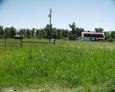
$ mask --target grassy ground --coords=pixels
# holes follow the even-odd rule
[[[53,92],[50,90],[54,90],[54,92],[57,90],[57,92],[115,92],[115,43],[103,42],[83,42],[61,41],[57,41],[56,46],[53,46],[53,44],[43,43],[32,43],[34,44],[28,43],[24,44],[24,48],[16,48],[18,47],[3,49],[5,48],[0,48],[0,85],[2,88],[5,87],[23,87],[41,89],[39,88],[44,88],[45,91],[39,91],[42,92]]]

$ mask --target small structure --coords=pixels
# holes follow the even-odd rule
[[[99,32],[82,32],[82,40],[94,41],[103,40],[105,39],[105,34],[102,32],[103,33]]]
[[[16,34],[14,38],[19,40],[21,42],[19,42],[22,49],[23,45],[23,36],[20,34]]]
[[[23,36],[19,34],[16,34],[14,38],[17,39],[23,39]]]

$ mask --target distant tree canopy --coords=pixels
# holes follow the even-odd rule
[[[0,26],[0,37],[4,37],[5,34],[7,37],[14,37],[16,33],[16,29],[13,27],[6,27],[4,30],[3,26]]]
[[[105,30],[102,28],[95,28],[95,32],[103,32]]]
[[[79,37],[80,37],[82,32],[84,32],[84,28],[80,28],[76,27],[76,25],[74,21],[73,24],[69,24],[69,26],[71,29],[71,31],[69,33],[69,39],[71,40],[75,40]]]
[[[85,31],[83,30],[85,29],[76,27],[75,23],[73,22],[74,23],[69,25],[69,26],[71,29],[71,31],[70,31],[67,29],[61,29],[53,28],[51,24],[51,28],[50,30],[50,26],[48,23],[44,28],[40,29],[34,29],[36,28],[28,29],[20,29],[19,31],[15,30],[17,29],[13,27],[9,27],[3,28],[3,26],[0,26],[0,37],[4,37],[5,34],[7,37],[13,37],[17,34],[16,33],[20,34],[24,36],[24,38],[28,38],[28,39],[32,38],[43,39],[41,38],[46,39],[48,39],[49,35],[51,38],[54,38],[54,34],[55,36],[55,38],[60,39],[67,38],[70,36],[74,35],[76,40],[76,36],[77,37],[81,36],[81,32]]]
[[[13,27],[6,27],[4,30],[5,33],[7,37],[14,37],[16,33],[16,29]]]
[[[2,38],[6,35],[8,37],[13,37],[17,34],[23,35],[23,37],[29,39],[33,38],[42,39],[48,39],[49,36],[51,36],[51,38],[54,38],[55,35],[55,38],[59,39],[63,39],[68,38],[71,40],[75,40],[79,37],[81,37],[81,33],[84,32],[84,28],[78,27],[77,28],[75,22],[71,23],[73,24],[69,24],[69,26],[71,30],[65,29],[59,29],[52,27],[51,30],[49,24],[47,24],[44,28],[38,29],[33,28],[31,29],[21,29],[17,31],[15,27],[5,27],[5,28],[2,26],[0,26],[0,38]],[[106,37],[106,39],[110,38],[110,37],[115,39],[115,31],[111,32],[104,32]],[[102,32],[105,30],[102,28],[95,28],[95,31],[98,32]]]
[[[69,24],[69,26],[71,29],[73,34],[75,34],[76,30],[76,26],[74,21],[73,24]]]
[[[0,26],[0,37],[3,37],[4,35],[4,31],[3,26]]]
[[[51,30],[49,24],[47,24],[44,28],[40,29],[34,29],[36,28],[28,29],[20,29],[19,33],[22,33],[24,37],[24,38],[28,38],[28,39],[32,38],[43,39],[41,38],[46,39],[48,39],[50,35],[51,38],[55,37],[53,36],[55,35],[57,39],[60,39],[68,37],[68,30],[66,29],[62,29],[52,28],[51,26]]]
[[[110,35],[111,38],[115,39],[115,31],[112,31]]]

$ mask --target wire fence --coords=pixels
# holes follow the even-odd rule
[[[32,44],[36,43],[41,44],[50,44],[48,43],[53,44],[55,45],[56,44],[56,40],[54,39],[52,39],[49,43],[49,40],[47,39],[39,40],[41,39],[23,39],[23,37],[15,37],[3,36],[5,37],[0,37],[0,48],[15,48],[16,47],[23,48],[25,42],[26,45],[26,43],[29,44],[31,43]]]
[[[20,47],[22,48],[23,46],[23,38],[20,39],[19,37],[18,39],[14,37],[10,37],[4,36],[5,37],[0,37],[0,48],[7,48]]]

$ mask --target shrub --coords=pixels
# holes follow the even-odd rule
[[[111,38],[108,39],[109,42],[113,42],[114,40]]]
[[[70,34],[69,36],[69,40],[76,40],[77,36],[74,34]]]

